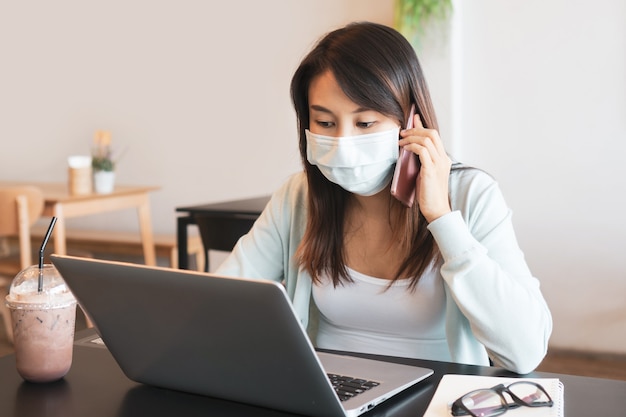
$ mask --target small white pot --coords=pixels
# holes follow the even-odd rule
[[[96,193],[101,194],[107,194],[112,192],[114,188],[115,180],[115,171],[95,171],[93,176],[94,178],[94,189]]]

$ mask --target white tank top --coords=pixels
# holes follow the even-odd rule
[[[348,273],[354,282],[340,285],[335,289],[329,277],[323,277],[323,284],[313,286],[313,299],[320,312],[320,319],[316,345],[321,348],[443,361],[451,360],[445,334],[445,294],[441,278],[432,267],[426,270],[414,291],[409,290],[410,279],[398,280],[388,289],[389,280],[371,277],[348,268]]]

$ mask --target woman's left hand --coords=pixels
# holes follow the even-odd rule
[[[429,223],[451,211],[448,190],[448,182],[451,165],[451,160],[446,152],[438,132],[433,129],[427,129],[423,127],[419,115],[414,115],[414,128],[404,130],[400,132],[401,139],[398,145],[414,153],[419,157],[421,168],[416,180],[416,198],[421,212]]]

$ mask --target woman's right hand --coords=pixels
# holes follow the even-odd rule
[[[419,158],[421,166],[416,182],[416,197],[419,209],[429,223],[451,211],[449,200],[448,183],[452,161],[447,153],[437,130],[424,128],[419,115],[414,115],[414,127],[400,132],[401,138],[399,145],[416,154]]]

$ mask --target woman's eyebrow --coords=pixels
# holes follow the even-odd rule
[[[330,110],[320,105],[316,105],[314,104],[309,107],[313,110],[314,110],[325,113],[332,114],[334,113]],[[352,112],[353,114],[360,113],[372,110],[367,108],[361,107],[359,107]]]
[[[314,104],[310,106],[312,110],[318,111],[320,112],[332,114],[332,112],[328,109],[320,105],[316,105]]]

